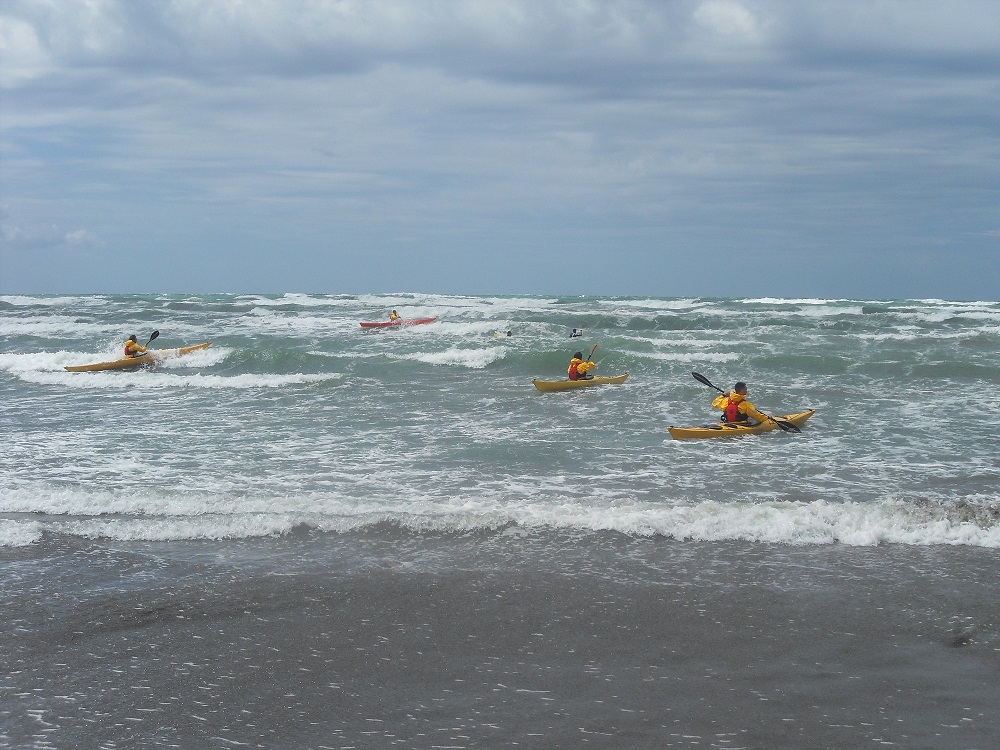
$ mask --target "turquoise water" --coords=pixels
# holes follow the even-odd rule
[[[120,540],[240,539],[284,534],[303,528],[333,532],[390,525],[419,532],[507,528],[615,531],[638,537],[779,542],[792,545],[879,544],[1000,546],[1000,453],[995,400],[1000,380],[1000,303],[929,300],[866,300],[440,296],[420,294],[369,296],[280,295],[0,296],[0,419],[5,441],[0,473],[0,546],[32,545],[47,534]],[[726,389],[745,379],[756,407],[775,414],[818,409],[800,434],[773,433],[727,440],[671,441],[665,427],[713,422],[712,391],[690,377],[694,370]],[[69,373],[63,366],[114,359],[131,332],[143,341],[159,329],[153,349],[212,341],[210,349],[136,372]],[[562,379],[572,353],[596,345],[597,375],[631,374],[626,384],[548,394],[535,391],[531,378]],[[363,332],[358,322],[384,320],[393,307],[405,318],[437,317],[433,324],[382,332]],[[585,336],[570,340],[570,329],[583,326]]]

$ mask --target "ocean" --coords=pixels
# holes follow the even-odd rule
[[[984,750],[1000,747],[1000,451],[996,417],[1000,370],[1000,301],[399,295],[130,295],[0,296],[0,623],[0,746],[23,748],[680,748],[775,749],[883,747]],[[691,377],[694,371],[726,390],[743,379],[757,408],[776,415],[817,409],[799,434],[781,432],[711,440],[671,440],[666,427],[715,423],[714,391]],[[212,341],[211,347],[134,371],[68,372],[63,367],[117,359],[129,333],[143,343],[157,330],[154,350]],[[594,347],[595,375],[630,374],[626,383],[543,394],[530,381],[563,379],[572,354]],[[360,321],[385,321],[392,308],[408,319],[435,317],[431,324],[363,331]]]

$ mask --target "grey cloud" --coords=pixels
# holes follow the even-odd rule
[[[550,240],[546,247],[615,248],[646,260],[593,278],[652,283],[657,268],[698,287],[737,246],[771,269],[820,268],[814,276],[848,285],[853,277],[813,257],[823,253],[896,254],[925,241],[942,254],[969,238],[987,244],[999,217],[990,189],[1000,172],[995,95],[1000,70],[999,5],[963,2],[767,2],[762,0],[391,2],[281,2],[277,0],[65,3],[8,0],[0,5],[0,80],[4,102],[0,146],[11,225],[83,227],[110,258],[148,231],[166,249],[181,242],[242,240],[266,258],[269,246],[299,247],[302,259],[318,257],[334,236],[348,258],[400,237],[433,251],[430,274],[461,268],[466,243],[502,248]],[[513,288],[524,281],[502,266],[494,277]],[[701,247],[697,254],[676,254],[676,247]],[[46,241],[65,247],[66,231]]]
[[[162,72],[251,66],[303,76],[357,70],[391,61],[440,67],[453,74],[533,70],[542,77],[552,68],[593,73],[608,66],[630,70],[683,63],[779,61],[793,54],[800,63],[813,51],[820,60],[839,55],[847,65],[854,57],[902,55],[996,57],[995,13],[981,3],[811,3],[744,0],[683,0],[679,2],[536,2],[532,1],[419,3],[396,0],[305,2],[262,0],[238,3],[200,2],[131,3],[123,2],[45,4],[26,0],[8,0],[2,12],[11,29],[5,50],[16,66],[34,67],[42,54],[54,65],[134,66]]]

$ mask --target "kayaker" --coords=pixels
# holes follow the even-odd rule
[[[594,376],[586,374],[596,367],[596,363],[589,360],[584,361],[582,358],[582,352],[577,351],[574,355],[568,368],[568,376],[570,380],[579,380],[590,379]]]
[[[768,415],[758,411],[752,403],[747,400],[747,384],[741,381],[736,383],[732,391],[728,391],[716,397],[713,401],[712,406],[723,411],[722,421],[733,423],[746,423],[751,425],[765,421],[769,419]]]
[[[390,322],[395,321],[400,319],[400,317],[395,309],[393,309],[390,314],[389,316],[389,320]]]
[[[583,335],[583,331],[575,328],[573,328],[569,338],[573,338],[580,337]]]
[[[144,354],[147,350],[146,346],[137,344],[137,337],[134,333],[124,344],[124,354],[126,358],[141,356],[141,354]]]

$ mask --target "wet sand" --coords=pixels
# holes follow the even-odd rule
[[[778,749],[880,747],[986,750],[1000,746],[1000,640],[997,635],[996,553],[983,549],[801,548],[631,540],[616,536],[592,537],[391,538],[307,535],[304,539],[242,543],[237,555],[220,543],[163,549],[94,543],[4,553],[3,566],[19,583],[4,588],[0,739],[6,747],[355,748],[729,748]]]

